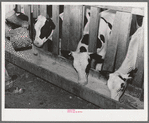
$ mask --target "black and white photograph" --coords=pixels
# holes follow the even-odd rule
[[[2,121],[147,121],[148,117],[147,111],[148,109],[148,77],[147,73],[148,69],[147,55],[148,51],[148,3],[146,2],[1,2],[1,16],[2,30],[1,34],[2,38],[1,44],[2,50],[1,59],[1,73],[2,78],[1,87]]]

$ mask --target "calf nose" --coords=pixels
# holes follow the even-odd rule
[[[39,45],[39,42],[36,42],[37,45]]]
[[[88,81],[86,77],[84,78],[83,78],[79,76],[78,77],[78,83],[82,85],[87,85],[88,83]]]
[[[84,86],[88,84],[88,81],[80,81],[79,79],[78,83]]]
[[[40,43],[38,41],[34,41],[35,46],[40,47]]]

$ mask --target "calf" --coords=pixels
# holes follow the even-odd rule
[[[87,23],[86,23],[84,28],[83,35],[77,47],[76,51],[70,53],[74,60],[73,61],[73,65],[76,70],[78,74],[78,83],[83,84],[81,85],[85,85],[88,83],[87,79],[91,63],[92,58],[93,59],[97,62],[96,69],[100,71],[102,66],[103,60],[105,56],[106,52],[107,44],[108,41],[110,36],[113,23],[115,16],[115,11],[109,11],[109,10],[101,12],[100,14],[101,18],[100,19],[99,30],[97,40],[97,52],[95,53],[89,53],[88,51],[89,35],[89,31],[90,15],[90,11],[88,8],[86,11],[86,17]]]
[[[129,45],[126,56],[122,64],[118,70],[113,73],[109,75],[109,78],[107,83],[108,87],[111,92],[111,98],[118,101],[124,92],[127,85],[128,80],[130,80],[132,78],[131,73],[132,71],[137,70],[135,64],[136,64],[137,54],[139,43],[139,42],[144,40],[142,40],[143,34],[143,27],[139,27],[141,28],[138,28],[136,32],[132,35]]]
[[[34,46],[33,44],[33,52],[36,56],[37,55],[37,51],[35,47],[35,46],[38,47],[42,47],[45,42],[49,40],[52,41],[52,35],[55,28],[55,24],[53,22],[49,17],[49,19],[45,19],[47,18],[41,15],[39,15],[37,19],[37,21],[34,26],[35,32],[35,38],[33,42]]]
[[[37,23],[36,21],[34,28],[35,28],[36,35],[35,36],[34,45],[38,47],[41,47],[48,39],[52,40],[52,35],[55,28],[55,24],[53,22],[50,18],[48,19],[47,20],[44,16],[40,15],[39,15],[37,19]]]
[[[34,26],[35,34],[35,38],[33,42],[34,46],[33,44],[33,52],[36,56],[37,55],[37,51],[35,47],[35,46],[38,47],[42,47],[45,42],[48,41],[52,41],[52,37],[55,27],[56,27],[54,23],[50,18],[48,19],[45,17],[41,15],[39,15],[37,19],[37,23],[36,21]],[[62,25],[63,17],[63,13],[60,13],[59,18],[59,22],[60,26],[59,27],[60,32],[58,33],[60,34],[59,37],[61,40],[62,30]],[[50,14],[49,17],[51,17]]]

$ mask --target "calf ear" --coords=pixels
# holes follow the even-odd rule
[[[92,53],[94,54],[90,54],[90,58],[92,59],[96,59],[94,60],[98,63],[103,63],[104,59],[102,59],[102,56],[97,54],[98,53]]]
[[[36,19],[34,17],[32,20],[34,25],[37,21],[37,17]]]
[[[124,81],[130,82],[132,79],[133,78],[128,75],[130,74],[123,75],[125,74],[120,74],[122,75],[117,75]]]
[[[56,27],[53,21],[49,18],[50,19],[46,19],[49,21],[52,28],[52,29],[56,29],[54,28]]]

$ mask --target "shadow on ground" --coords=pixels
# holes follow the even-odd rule
[[[15,75],[17,75],[17,78],[14,84],[14,86],[17,86],[25,89],[25,92],[22,94],[14,94],[9,92],[5,92],[5,108],[33,108],[56,109],[99,109],[99,107],[92,104],[60,88],[47,82],[28,72],[8,62],[6,67],[10,76]]]

